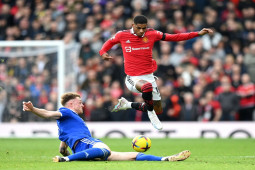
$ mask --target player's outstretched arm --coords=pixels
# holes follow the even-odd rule
[[[211,29],[207,28],[203,28],[202,30],[198,32],[198,35],[202,36],[206,34],[213,34],[214,31]]]
[[[59,149],[59,152],[64,156],[69,156],[70,154],[68,150],[67,151],[68,146],[65,142],[61,141]]]
[[[158,39],[159,38],[161,39],[159,40],[168,41],[176,41],[174,42],[188,40],[196,37],[205,35],[206,34],[212,34],[213,32],[213,30],[208,28],[203,28],[201,31],[197,32],[180,33],[176,34],[161,33],[161,34],[157,32]]]
[[[50,118],[59,119],[61,117],[61,113],[57,111],[49,111],[47,110],[34,107],[31,101],[27,102],[23,102],[23,111],[27,111],[31,112],[40,117],[45,118]]]

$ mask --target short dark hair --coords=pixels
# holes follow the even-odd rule
[[[134,18],[134,23],[137,24],[147,24],[147,22],[148,22],[146,17],[143,15],[139,15]]]
[[[80,95],[76,93],[70,92],[66,92],[68,93],[64,93],[61,97],[61,103],[64,107],[65,105],[68,101],[77,98],[75,97],[80,97]]]

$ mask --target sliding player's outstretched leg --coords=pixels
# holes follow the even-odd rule
[[[184,150],[186,151],[183,151],[177,154],[171,156],[165,157],[162,158],[162,161],[168,161],[172,162],[177,161],[182,161],[188,159],[191,154],[192,153],[188,150]]]
[[[164,157],[160,156],[150,155],[146,154],[139,152],[141,153],[135,152],[116,152],[112,151],[111,153],[113,153],[109,156],[108,161],[167,161],[171,162],[178,161],[183,161],[187,159],[191,154],[191,152],[187,150],[186,150],[177,154],[169,156]]]

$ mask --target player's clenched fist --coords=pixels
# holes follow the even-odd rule
[[[107,61],[113,59],[113,57],[111,55],[110,57],[108,53],[104,53],[102,56],[103,59]]]
[[[198,32],[199,35],[212,34],[214,32],[213,29],[205,28],[202,29],[202,30]]]
[[[33,105],[31,101],[27,102],[23,102],[23,111],[32,111],[34,106]]]

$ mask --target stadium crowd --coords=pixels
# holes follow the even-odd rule
[[[203,28],[214,28],[215,32],[213,35],[207,35],[183,42],[156,42],[154,50],[154,58],[157,62],[158,68],[155,74],[158,78],[157,82],[161,94],[164,110],[159,117],[161,121],[252,121],[255,105],[255,0],[210,0],[206,1],[194,0],[65,0],[0,0],[0,41],[23,40],[64,40],[65,44],[76,43],[81,44],[79,59],[77,63],[77,91],[82,95],[85,106],[84,111],[86,120],[91,121],[148,121],[147,114],[134,110],[111,112],[111,108],[118,102],[118,98],[122,96],[131,101],[143,102],[142,97],[127,90],[124,83],[123,58],[120,46],[115,46],[109,53],[114,57],[113,61],[103,61],[98,53],[103,43],[118,31],[131,28],[134,15],[143,14],[149,18],[149,27],[168,33],[179,33],[197,31]],[[57,72],[55,59],[48,56],[43,55],[35,57],[13,58],[1,58],[0,69],[0,122],[14,122],[43,121],[22,111],[22,101],[30,100],[37,106],[52,110],[57,109],[57,81],[56,76]],[[2,50],[10,50],[6,48]]]

